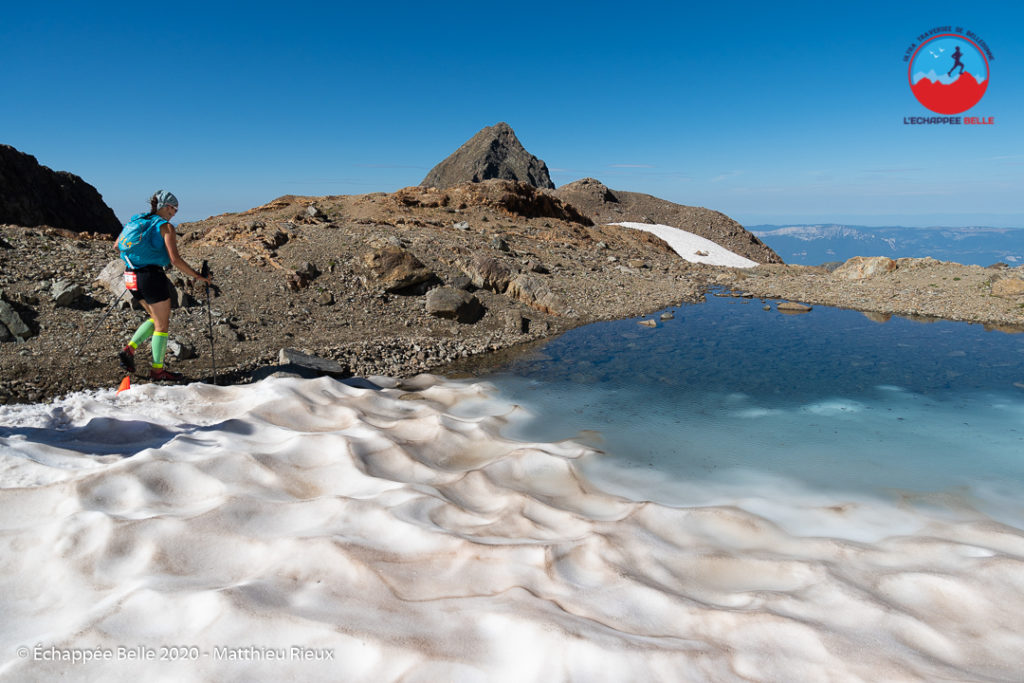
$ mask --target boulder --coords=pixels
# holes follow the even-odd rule
[[[540,311],[554,315],[562,315],[567,308],[558,296],[554,294],[543,280],[531,274],[524,273],[519,275],[509,283],[507,291],[508,296]]]
[[[196,358],[197,354],[195,348],[190,345],[182,343],[176,340],[169,340],[167,343],[167,349],[176,359],[181,360]]]
[[[315,264],[308,262],[301,262],[295,270],[296,274],[308,281],[311,281],[317,278],[321,273]]]
[[[57,307],[69,307],[84,296],[84,291],[81,286],[68,280],[57,280],[52,286],[50,292],[50,296]]]
[[[119,259],[114,259],[107,264],[97,277],[94,282],[104,288],[115,298],[119,299],[119,308],[130,308],[132,305],[132,299],[127,293],[123,277],[125,269],[125,265],[123,261]]]
[[[540,262],[532,259],[528,259],[523,266],[526,271],[541,274],[549,274],[550,270]]]
[[[314,204],[307,207],[305,213],[306,217],[315,221],[325,221],[329,218],[321,209]]]
[[[36,158],[7,145],[0,144],[0,223],[28,226],[45,225],[79,232],[88,231],[112,235],[119,234],[122,226],[113,211],[104,202],[99,192],[80,177],[64,171],[55,171],[39,164]]]
[[[31,329],[27,326],[19,315],[7,301],[3,299],[2,292],[0,290],[0,326],[2,326],[7,330],[8,336],[18,341],[23,341],[33,336]]]
[[[501,122],[481,130],[430,171],[420,185],[424,187],[435,187],[443,189],[468,182],[480,182],[491,179],[501,179],[523,182],[538,188],[554,189],[546,164],[525,150],[508,123]]]
[[[887,257],[858,257],[849,259],[832,273],[833,277],[849,280],[861,280],[887,274],[897,269],[897,262]]]
[[[806,313],[811,311],[813,307],[802,304],[793,302],[780,302],[777,306],[777,310],[784,313],[793,314]]]
[[[260,242],[268,249],[272,251],[286,244],[290,239],[290,235],[277,227],[272,233],[268,228],[260,237]]]
[[[472,280],[469,276],[464,274],[453,278],[449,283],[450,286],[459,289],[470,291],[474,286]]]
[[[996,280],[992,285],[992,294],[996,296],[1005,297],[1011,297],[1024,296],[1024,279],[1013,277]]]
[[[396,292],[436,279],[436,275],[411,253],[399,247],[393,246],[388,246],[365,255],[364,263],[378,279],[380,283],[387,292]]]
[[[293,272],[286,275],[286,285],[290,291],[298,291],[308,286],[308,281],[297,273]]]
[[[473,285],[480,289],[487,289],[499,293],[503,293],[507,290],[512,279],[513,271],[509,265],[492,257],[484,255],[477,255],[471,262],[463,266],[464,273],[471,279]]]
[[[279,353],[279,364],[286,366],[292,366],[311,371],[319,375],[344,375],[349,374],[346,368],[336,361],[304,353],[292,348],[282,348]]]
[[[456,320],[461,323],[469,324],[477,322],[483,316],[483,308],[476,296],[466,291],[448,286],[443,286],[431,290],[427,293],[425,306],[427,313],[436,317]]]
[[[190,294],[189,289],[198,287],[198,283],[175,271],[173,271],[167,275],[170,283],[171,309],[186,308],[197,305],[197,300]]]
[[[142,309],[141,305],[137,304],[127,291],[124,282],[125,264],[119,259],[114,259],[109,262],[95,279],[93,283],[104,288],[115,298],[119,300],[118,308],[122,309],[129,308]],[[197,301],[188,291],[190,281],[182,275],[172,273],[168,278],[170,282],[171,305],[173,309],[195,306]]]

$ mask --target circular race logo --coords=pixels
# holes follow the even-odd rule
[[[970,39],[955,33],[944,33],[930,38],[919,46],[910,61],[909,76],[911,89],[919,102],[931,111],[941,114],[957,114],[969,109],[979,102],[987,89],[989,74],[988,62],[983,51]]]

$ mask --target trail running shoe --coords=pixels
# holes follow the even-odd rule
[[[134,373],[136,369],[134,358],[134,350],[129,346],[125,346],[118,354],[118,359],[120,367],[129,372]]]
[[[184,376],[180,373],[169,371],[165,368],[151,368],[150,378],[155,381],[167,381],[178,382],[183,380]]]

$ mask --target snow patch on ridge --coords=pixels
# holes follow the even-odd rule
[[[756,267],[758,263],[737,254],[712,241],[676,227],[659,224],[651,224],[631,222],[621,222],[612,224],[630,228],[645,231],[653,234],[663,240],[684,259],[690,262],[732,267],[747,268]]]

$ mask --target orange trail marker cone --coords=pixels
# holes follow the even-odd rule
[[[130,381],[130,376],[126,376],[121,382],[117,391],[117,395],[118,394],[131,388]]]

